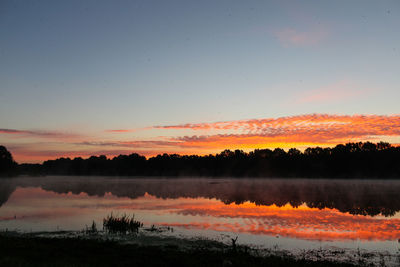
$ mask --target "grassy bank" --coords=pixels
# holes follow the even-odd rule
[[[227,246],[223,246],[219,249],[211,249],[206,246],[193,247],[186,250],[182,250],[177,246],[171,245],[165,246],[151,245],[124,244],[110,241],[95,239],[71,238],[58,238],[40,237],[26,234],[0,233],[0,266],[289,266],[354,266],[323,261],[315,262],[304,260],[296,260],[289,257],[268,256],[264,257],[255,255],[239,248],[235,250]]]

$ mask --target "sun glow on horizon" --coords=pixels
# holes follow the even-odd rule
[[[2,143],[8,147],[17,162],[41,162],[45,160],[63,157],[81,157],[85,158],[95,155],[105,155],[110,157],[126,154],[136,153],[149,157],[155,156],[159,154],[202,155],[215,154],[227,149],[234,150],[239,149],[248,152],[255,149],[295,148],[302,150],[308,147],[332,147],[343,143],[366,141],[376,142],[383,141],[395,144],[400,144],[400,115],[352,115],[309,114],[296,116],[217,122],[145,127],[139,130],[129,129],[107,130],[100,133],[93,133],[89,138],[88,134],[54,131],[0,129],[0,137],[6,141]]]

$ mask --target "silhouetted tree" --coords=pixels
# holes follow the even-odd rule
[[[294,157],[292,156],[297,156],[301,154],[301,151],[295,148],[290,148],[288,151],[287,155],[288,153],[288,155]]]
[[[6,176],[15,175],[16,173],[16,169],[17,165],[12,156],[10,152],[4,146],[0,146],[0,176]]]
[[[248,153],[241,150],[225,150],[218,154],[202,156],[192,155],[164,154],[147,159],[139,154],[121,155],[110,159],[103,155],[99,156],[92,156],[88,159],[76,158],[72,160],[68,157],[45,161],[40,168],[38,166],[20,165],[20,172],[28,174],[30,169],[42,174],[63,175],[119,175],[142,176],[201,176],[218,177],[222,176],[241,177],[271,177],[344,178],[400,178],[400,147],[395,147],[383,142],[376,144],[369,142],[358,142],[354,143],[340,144],[332,148],[313,147],[305,149],[303,153],[297,149],[291,148],[287,152],[279,147],[273,150],[267,149],[257,149]]]

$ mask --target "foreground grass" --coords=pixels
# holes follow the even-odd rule
[[[192,249],[184,251],[175,246],[169,246],[165,247],[157,246],[144,246],[129,244],[122,244],[110,241],[103,241],[91,239],[67,238],[51,238],[31,237],[27,235],[15,235],[0,233],[0,266],[289,266],[352,266],[323,261],[315,262],[304,260],[296,260],[286,257],[270,256],[266,257],[256,256],[250,254],[243,251],[223,250],[212,250],[205,248]]]

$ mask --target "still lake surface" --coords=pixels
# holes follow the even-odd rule
[[[238,244],[248,244],[268,248],[291,249],[313,249],[330,247],[382,251],[397,253],[400,247],[400,181],[390,180],[325,180],[303,179],[253,179],[139,178],[91,177],[55,177],[24,177],[0,179],[0,230],[16,230],[25,232],[69,230],[82,230],[94,220],[101,229],[103,218],[110,214],[135,214],[135,218],[141,221],[147,226],[171,226],[175,230],[164,234],[187,237],[203,237],[226,241],[238,235]]]

